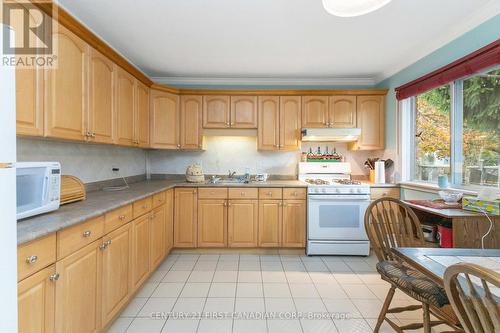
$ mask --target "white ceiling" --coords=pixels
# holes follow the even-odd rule
[[[395,73],[500,12],[500,0],[393,0],[390,4],[375,12],[356,18],[341,18],[330,15],[323,9],[321,0],[76,0],[59,0],[60,4],[144,72],[160,83],[226,84],[297,84],[336,85],[373,84]]]

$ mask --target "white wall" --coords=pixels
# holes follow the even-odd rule
[[[111,171],[112,167],[119,167],[121,176],[130,176],[146,174],[146,151],[136,148],[129,148],[110,145],[103,145],[55,141],[17,137],[17,157],[18,161],[55,161],[61,162],[62,174],[78,176],[85,183],[117,178],[117,174]]]
[[[248,167],[251,174],[260,173],[267,173],[275,175],[282,175],[295,176],[297,172],[297,164],[300,160],[300,151],[286,152],[266,152],[257,150],[257,138],[253,136],[204,136],[204,151],[197,152],[179,151],[155,150],[149,152],[151,174],[184,174],[187,166],[194,163],[201,163],[206,174],[226,174],[230,169],[242,175]],[[335,146],[338,152],[346,156],[346,161],[351,162],[353,175],[360,175],[369,173],[363,166],[366,157],[388,157],[393,158],[390,153],[382,151],[365,152],[361,151],[349,151],[344,143],[302,143],[302,151],[308,151],[311,146],[315,152],[319,144],[323,152],[327,144],[330,150]]]

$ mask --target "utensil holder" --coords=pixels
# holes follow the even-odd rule
[[[374,183],[375,181],[375,171],[371,169],[369,171],[369,181],[370,183]]]

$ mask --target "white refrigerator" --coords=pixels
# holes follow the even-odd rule
[[[16,157],[16,144],[15,103],[15,67],[0,65],[0,180],[0,324],[2,332],[16,333],[18,329],[17,324],[17,257],[16,200],[16,171],[15,167]],[[7,25],[1,24],[2,30],[0,37],[0,56],[3,56],[3,40],[4,32],[13,34]]]

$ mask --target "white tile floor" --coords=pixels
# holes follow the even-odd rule
[[[296,332],[332,333],[339,332],[354,333],[372,332],[389,285],[381,279],[375,270],[376,258],[372,256],[364,258],[358,257],[311,257],[295,255],[209,254],[171,254],[154,273],[108,331],[109,333],[204,332],[212,333],[275,332],[291,333]],[[394,316],[394,320],[399,323],[407,323],[415,319],[421,321],[421,311],[415,311]],[[405,305],[415,302],[399,291],[395,296],[394,305]],[[381,332],[394,332],[385,323]],[[208,315],[217,314],[217,319]]]

